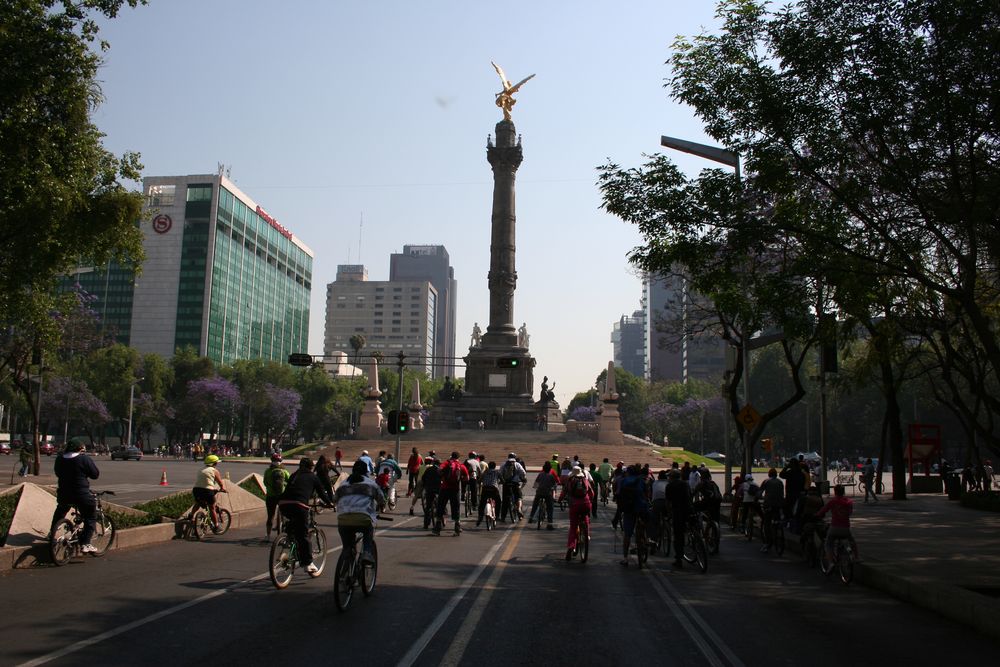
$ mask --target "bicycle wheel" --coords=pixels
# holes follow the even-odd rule
[[[492,531],[496,525],[496,511],[495,502],[492,498],[487,501],[485,521],[486,519],[486,527],[488,531]]]
[[[696,561],[696,557],[694,545],[697,530],[690,526],[689,526],[685,533],[685,546],[683,556],[683,560],[689,563],[693,563]]]
[[[752,541],[755,529],[755,522],[756,524],[755,513],[749,512],[745,522],[744,529],[744,535],[747,541]]]
[[[199,509],[191,516],[191,525],[195,538],[199,540],[203,539],[206,535],[211,533],[211,526],[207,511],[204,509]]]
[[[287,587],[292,579],[296,565],[294,541],[284,534],[274,540],[271,546],[269,556],[269,574],[272,582],[276,588],[283,589]]]
[[[853,577],[853,555],[848,547],[842,545],[838,547],[837,554],[837,568],[840,579],[845,585],[850,583]]]
[[[377,578],[378,561],[377,546],[373,540],[372,547],[372,555],[375,562],[369,563],[362,561],[361,566],[361,575],[362,590],[365,596],[371,595],[375,589]]]
[[[589,555],[589,543],[590,541],[589,530],[585,529],[581,531],[581,535],[577,544],[577,551],[580,558],[581,562],[587,562]]]
[[[706,546],[710,554],[718,554],[720,545],[720,531],[718,523],[713,520],[710,520],[705,523],[704,536]]]
[[[65,565],[70,559],[75,549],[74,525],[72,521],[64,518],[57,522],[50,535],[50,551],[53,563],[58,566]]]
[[[231,525],[231,513],[227,510],[220,508],[217,509],[218,522],[215,529],[212,532],[217,535],[223,535],[228,531]]]
[[[471,491],[467,488],[463,498],[464,506],[464,516],[467,517],[471,516],[473,509],[471,499]]]
[[[315,527],[308,532],[308,537],[311,548],[313,563],[318,568],[316,572],[311,575],[316,578],[321,575],[323,571],[327,557],[327,539],[325,533],[322,529]]]
[[[824,546],[820,548],[820,566],[821,572],[828,577],[833,571],[836,563],[835,560],[831,560],[824,545]]]
[[[335,599],[338,610],[342,612],[347,610],[351,600],[355,583],[354,568],[355,552],[346,550],[341,553],[336,566],[334,586]]]
[[[105,555],[110,548],[113,542],[115,534],[115,527],[111,518],[102,511],[98,511],[95,523],[95,530],[91,538],[91,543],[97,550],[92,554],[99,557]]]
[[[673,546],[673,535],[672,522],[670,521],[664,520],[661,525],[661,549],[663,557],[669,557]]]
[[[635,531],[636,550],[638,567],[640,568],[647,562],[648,556],[648,544],[646,536],[645,528],[641,523],[637,523]]]
[[[708,550],[702,535],[700,532],[694,531],[692,535],[691,545],[694,557],[693,562],[696,563],[701,573],[706,573],[708,568]]]
[[[773,545],[775,548],[777,556],[782,556],[785,548],[785,539],[783,527],[779,521],[772,526],[773,540]]]

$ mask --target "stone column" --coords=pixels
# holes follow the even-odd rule
[[[488,276],[488,283],[490,294],[490,311],[489,324],[482,344],[489,346],[514,346],[518,343],[514,323],[513,303],[517,277],[515,265],[515,178],[516,172],[523,159],[522,148],[517,138],[513,122],[505,120],[495,124],[496,144],[488,144],[487,157],[494,174],[490,268]]]

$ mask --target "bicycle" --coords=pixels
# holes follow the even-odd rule
[[[672,521],[668,511],[662,511],[659,517],[659,541],[650,540],[650,550],[653,554],[659,552],[663,556],[669,556],[672,548]]]
[[[491,531],[495,529],[496,525],[496,502],[494,498],[491,497],[487,499],[484,508],[484,517],[487,531]]]
[[[758,532],[763,537],[763,525],[758,529],[757,525],[759,513],[753,510],[745,503],[743,504],[744,517],[742,530],[745,537],[748,542],[753,540],[754,532]]]
[[[842,582],[846,585],[853,579],[854,557],[853,549],[849,540],[845,537],[834,537],[833,557],[832,562],[824,545],[820,555],[820,567],[824,575],[829,576],[836,569]]]
[[[280,590],[286,588],[291,581],[295,570],[299,563],[297,542],[293,537],[286,520],[283,533],[276,538],[271,546],[269,556],[269,575],[274,586]],[[316,523],[315,516],[321,512],[317,504],[312,504],[310,508],[307,531],[307,538],[311,548],[313,564],[317,566],[317,572],[310,574],[313,578],[321,575],[324,569],[327,555],[327,539],[325,533]]]
[[[80,539],[84,526],[84,520],[79,511],[75,511],[73,518],[62,517],[52,528],[49,539],[49,547],[53,563],[58,566],[65,565],[73,556],[78,554],[81,546]],[[115,531],[115,527],[111,518],[104,513],[101,497],[106,494],[115,495],[112,490],[93,493],[97,503],[95,514],[95,529],[90,542],[97,549],[91,554],[97,557],[105,555],[113,542]]]
[[[706,573],[708,568],[708,550],[704,538],[704,527],[702,523],[700,513],[696,513],[689,516],[687,528],[685,536],[685,552],[682,559],[690,563],[696,563],[701,573]]]
[[[579,556],[581,563],[586,563],[589,555],[589,544],[590,540],[589,529],[589,523],[585,524],[582,520],[577,525],[576,545],[572,551],[572,557]]]
[[[784,523],[780,510],[770,510],[771,516],[769,520],[770,532],[770,536],[764,534],[764,541],[767,542],[766,546],[770,547],[774,547],[778,556],[782,556],[785,548]],[[764,527],[762,524],[762,531]]]
[[[700,513],[700,520],[703,527],[702,533],[704,541],[710,555],[714,555],[719,553],[720,541],[720,530],[719,523],[709,514],[704,511]]]
[[[213,521],[211,513],[208,508],[200,503],[197,503],[191,514],[188,518],[195,538],[200,540],[210,535],[223,535],[228,531],[231,525],[231,513],[224,508],[216,507],[217,521]]]
[[[645,517],[641,514],[636,514],[634,536],[638,567],[641,569],[648,559],[649,547],[646,532]]]
[[[877,495],[881,495],[885,494],[885,486],[883,482],[879,481],[875,487]],[[862,478],[862,479],[859,483],[859,489],[864,495],[867,491],[868,487],[868,482]]]
[[[372,540],[372,562],[367,562],[361,559],[361,551],[357,546],[364,540],[361,532],[355,534],[354,541],[345,547],[338,560],[336,568],[334,585],[335,599],[338,610],[342,612],[346,611],[353,597],[354,588],[359,585],[365,597],[370,596],[374,591],[376,585],[378,568],[378,559],[377,544]],[[379,515],[379,519],[390,521],[393,519]]]
[[[809,567],[814,567],[819,563],[820,553],[826,532],[826,524],[815,521],[807,521],[803,525],[800,537],[800,550],[805,561]],[[820,544],[817,546],[817,536],[820,540]]]

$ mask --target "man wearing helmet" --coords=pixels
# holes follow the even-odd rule
[[[210,454],[204,458],[205,467],[198,472],[193,490],[193,495],[197,505],[208,508],[211,518],[214,532],[218,523],[218,515],[216,505],[216,494],[220,492],[227,493],[221,474],[217,468],[220,458],[214,454]]]
[[[281,530],[281,515],[276,512],[279,498],[286,486],[290,474],[283,464],[282,455],[278,451],[271,455],[271,463],[264,475],[265,499],[267,515],[266,536],[269,542],[273,524],[275,532]]]

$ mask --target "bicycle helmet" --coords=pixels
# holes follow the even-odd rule
[[[206,465],[214,465],[218,463],[221,459],[217,455],[213,454],[209,454],[209,455],[205,457],[204,461]]]

